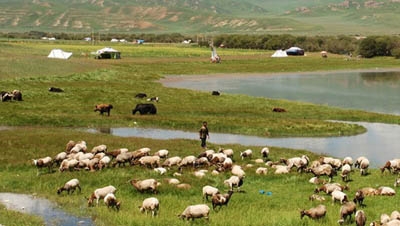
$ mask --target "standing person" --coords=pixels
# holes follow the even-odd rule
[[[209,138],[209,133],[207,125],[207,123],[205,120],[202,125],[202,126],[199,131],[199,135],[201,140],[201,146],[202,148],[206,148],[206,139]]]

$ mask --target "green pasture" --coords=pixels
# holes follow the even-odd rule
[[[339,123],[326,122],[325,120],[365,121],[399,124],[400,120],[398,116],[335,108],[304,103],[226,94],[216,97],[207,92],[203,92],[163,87],[157,80],[167,75],[231,73],[267,73],[398,68],[399,62],[393,58],[349,59],[340,55],[331,55],[323,60],[318,53],[307,53],[307,57],[270,58],[272,51],[235,50],[221,49],[217,50],[223,60],[221,64],[209,64],[210,49],[193,46],[154,44],[137,45],[102,43],[94,45],[82,42],[55,42],[51,43],[23,40],[19,42],[0,42],[0,90],[22,90],[24,102],[0,102],[0,181],[0,191],[33,194],[55,201],[64,210],[80,216],[89,216],[99,225],[188,225],[176,217],[188,205],[202,203],[201,188],[205,185],[215,186],[225,193],[228,189],[222,183],[231,173],[211,176],[210,172],[202,179],[195,178],[191,169],[185,169],[179,181],[193,185],[191,190],[180,190],[164,182],[164,178],[171,178],[176,169],[171,169],[166,175],[160,176],[151,170],[135,166],[108,168],[98,172],[79,171],[59,173],[56,167],[50,173],[43,169],[38,177],[36,168],[30,164],[32,159],[48,156],[53,157],[64,149],[69,140],[85,140],[89,148],[101,144],[106,144],[110,150],[126,147],[132,150],[147,146],[154,152],[163,148],[169,149],[171,156],[197,155],[202,151],[197,140],[160,140],[116,137],[106,134],[94,134],[83,132],[81,128],[146,127],[197,131],[202,120],[208,121],[211,132],[220,132],[274,137],[291,136],[339,136],[366,132],[363,127]],[[204,220],[198,220],[189,224],[203,225],[336,225],[339,218],[339,204],[331,204],[330,197],[326,195],[327,216],[323,220],[314,221],[307,218],[300,220],[300,209],[318,205],[307,199],[316,186],[307,182],[311,174],[293,172],[287,175],[274,175],[271,167],[267,176],[255,175],[256,163],[251,169],[245,166],[253,160],[240,160],[239,152],[251,147],[258,159],[260,147],[234,144],[223,146],[235,150],[235,161],[246,169],[246,178],[241,193],[234,193],[228,207],[223,207],[219,212],[211,211],[209,224]],[[162,202],[159,216],[155,218],[139,213],[138,208],[142,200],[154,194],[139,194],[128,182],[134,178],[145,179],[151,177],[159,180],[162,184],[156,197]],[[121,211],[117,212],[107,209],[102,202],[99,207],[87,208],[85,198],[95,189],[110,184],[118,188],[117,196],[122,202]],[[396,176],[386,173],[382,176],[378,169],[372,169],[369,175],[361,177],[357,171],[353,172],[348,193],[351,199],[358,188],[365,187],[392,186]],[[379,219],[380,213],[388,213],[399,208],[398,196],[390,197],[368,197],[365,201],[368,221]],[[131,110],[137,104],[145,101],[133,98],[137,92],[144,92],[151,96],[160,96],[160,102],[156,103],[158,111],[157,115],[148,116],[132,115]],[[0,225],[42,225],[37,218],[23,215],[0,207]],[[272,161],[306,154],[313,160],[320,157],[305,150],[291,150],[270,146]],[[105,46],[110,46],[122,52],[122,60],[96,60],[89,54]],[[78,178],[81,182],[83,190],[81,194],[57,195],[56,189],[71,178]],[[73,52],[72,58],[68,60],[47,59],[47,55],[53,47]],[[109,117],[93,112],[94,106],[100,103],[110,103],[114,106]],[[46,90],[51,86],[63,88],[65,93],[51,93]],[[272,107],[283,107],[288,111],[283,114],[272,113]],[[259,190],[272,191],[272,196],[258,194]],[[209,144],[210,148],[217,150],[219,145]],[[333,181],[342,182],[338,176]]]

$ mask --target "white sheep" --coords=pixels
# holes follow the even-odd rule
[[[96,146],[92,148],[91,153],[95,155],[95,154],[103,152],[102,153],[108,152],[107,151],[107,146],[105,144],[101,144],[101,145]]]
[[[179,169],[182,170],[182,167],[187,167],[191,166],[193,167],[195,166],[195,162],[197,158],[198,157],[196,157],[192,155],[188,155],[190,156],[185,156],[178,164]]]
[[[275,174],[288,174],[290,172],[290,168],[288,166],[278,165],[274,165],[271,167],[275,169],[274,175]]]
[[[165,180],[167,181],[167,183],[172,185],[176,185],[181,183],[180,182],[178,179],[174,178],[169,178]]]
[[[316,167],[306,169],[307,172],[310,172],[314,174],[314,176],[319,177],[323,175],[327,175],[329,178],[329,182],[331,181],[333,177],[336,173],[336,172],[330,164],[323,164]]]
[[[141,206],[139,206],[139,211],[143,213],[146,212],[146,216],[148,212],[151,212],[153,217],[157,215],[159,210],[159,206],[160,204],[158,199],[154,197],[149,197],[151,198],[147,198],[143,201]]]
[[[167,169],[162,167],[156,167],[158,168],[154,168],[154,171],[160,174],[160,175],[164,175],[167,171]]]
[[[227,156],[225,157],[233,158],[234,153],[233,149],[228,149],[220,148],[219,152],[224,154]]]
[[[54,158],[54,163],[56,163],[58,165],[65,159],[67,158],[67,153],[65,152],[61,152],[57,154]]]
[[[203,166],[210,166],[210,163],[207,157],[199,157],[201,158],[197,158],[194,163],[195,168]]]
[[[390,216],[391,221],[392,220],[396,219],[400,220],[400,212],[396,210],[392,211],[392,212]]]
[[[62,172],[66,170],[70,170],[78,166],[79,162],[78,160],[74,159],[66,159],[62,161],[59,168],[59,171]]]
[[[125,166],[125,163],[129,163],[130,164],[133,157],[133,152],[122,152],[116,156],[115,159],[114,163],[111,165],[114,167],[118,164],[119,168],[122,164],[122,166]]]
[[[186,183],[182,183],[175,186],[180,189],[186,189],[186,190],[191,188],[191,185]]]
[[[352,166],[347,163],[343,165],[342,168],[342,172],[340,176],[341,176],[343,181],[346,182],[350,180],[350,174],[352,170],[351,167]]]
[[[187,207],[182,213],[178,215],[179,218],[184,219],[190,220],[190,219],[194,220],[196,218],[200,218],[204,217],[205,219],[209,220],[209,215],[210,209],[207,205],[203,204],[199,204],[197,205],[192,205]]]
[[[243,178],[245,177],[245,173],[243,169],[242,170],[241,166],[237,165],[233,165],[235,166],[232,166],[231,173],[234,175],[238,176],[239,178]]]
[[[93,205],[94,198],[96,201],[97,206],[99,203],[99,199],[104,199],[104,198],[107,194],[111,193],[115,194],[115,193],[117,190],[114,186],[110,185],[105,187],[96,189],[91,195],[88,199],[88,205],[89,207]]]
[[[250,149],[248,149],[242,152],[240,152],[240,156],[242,159],[243,160],[245,158],[251,158],[252,154],[252,150]]]
[[[396,191],[392,188],[384,186],[382,186],[377,189],[377,193],[380,195],[389,196],[394,196],[396,193]]]
[[[106,167],[110,164],[111,160],[112,159],[108,156],[105,156],[101,158],[98,165],[99,169],[102,169]]]
[[[154,179],[152,179],[138,180],[134,179],[130,181],[131,185],[137,190],[142,193],[145,191],[150,191],[154,193],[157,193],[157,187],[161,184]]]
[[[320,205],[316,206],[318,207],[311,208],[307,210],[301,210],[300,213],[301,219],[305,216],[307,216],[313,219],[318,219],[324,217],[326,214],[327,210],[325,205],[320,204]]]
[[[333,204],[336,200],[338,201],[342,204],[348,201],[347,195],[343,192],[338,190],[333,190],[331,194],[332,198],[332,202]]]
[[[70,151],[70,153],[86,152],[87,148],[86,142],[84,141],[79,141],[79,143],[78,141]]]
[[[165,167],[169,167],[174,166],[179,164],[182,159],[182,158],[178,156],[174,156],[174,157],[167,158],[163,163],[162,166]]]
[[[262,175],[266,175],[268,171],[268,169],[264,167],[260,167],[256,169],[256,174]]]
[[[117,200],[115,194],[113,193],[108,193],[104,198],[104,202],[107,207],[110,208],[110,207],[112,208],[116,208],[117,211],[119,211],[121,203],[121,202]]]
[[[49,171],[50,172],[51,172],[51,168],[53,164],[53,161],[51,157],[48,156],[43,158],[38,159],[34,159],[32,160],[34,165],[37,167],[37,175],[39,175],[39,169],[42,168],[47,167]]]
[[[389,172],[395,173],[400,170],[400,159],[394,159],[387,161],[384,166],[380,168],[380,169],[383,174],[386,168]]]
[[[204,201],[204,199],[208,200],[208,196],[214,196],[212,195],[217,194],[219,193],[219,189],[215,187],[207,185],[202,188],[202,196]]]
[[[68,194],[73,193],[78,187],[80,193],[81,191],[80,183],[78,179],[72,179],[70,180],[64,184],[65,185],[61,187],[57,190],[57,194],[61,194],[63,190],[64,191],[67,191]]]
[[[367,174],[367,170],[369,166],[369,161],[366,157],[362,156],[358,158],[357,158],[354,165],[356,169],[357,168],[361,169],[360,170],[360,174],[362,175],[366,175]]]
[[[201,178],[203,178],[208,171],[206,170],[196,170],[198,171],[194,171],[193,173],[196,177]]]
[[[353,166],[353,159],[352,158],[348,156],[349,157],[345,157],[342,162],[342,165],[349,164],[351,166]]]
[[[163,159],[168,157],[169,151],[166,149],[161,149],[154,153],[155,156],[159,156],[160,158],[164,158]]]
[[[236,187],[238,192],[239,190],[240,192],[240,188],[243,184],[243,178],[241,178],[237,176],[234,175],[232,176],[228,179],[224,181],[224,184],[228,186],[232,192],[233,190],[233,188]]]
[[[139,159],[139,161],[140,165],[145,166],[152,168],[158,167],[160,164],[160,157],[158,156],[144,156]]]
[[[77,144],[72,140],[71,140],[67,142],[65,150],[66,153],[70,153],[71,149]]]

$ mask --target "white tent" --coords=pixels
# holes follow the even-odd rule
[[[121,58],[120,53],[119,51],[114,49],[110,47],[106,47],[102,49],[96,51],[96,58],[99,59],[119,59]]]
[[[59,49],[53,49],[48,56],[48,58],[65,59],[67,59],[71,57],[72,56],[72,52],[64,52],[63,50]]]
[[[279,50],[275,51],[275,53],[270,57],[287,57],[288,56],[286,52],[287,51],[280,50]]]

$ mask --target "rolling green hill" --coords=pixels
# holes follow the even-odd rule
[[[400,33],[398,22],[400,18],[400,0],[302,0],[217,0],[148,0],[144,1],[136,0],[4,0],[0,2],[0,32],[9,32],[41,31],[50,32],[124,32],[147,33],[171,33],[176,32],[186,34],[244,33],[249,34],[276,33],[307,34],[320,35],[333,34],[396,34]]]

